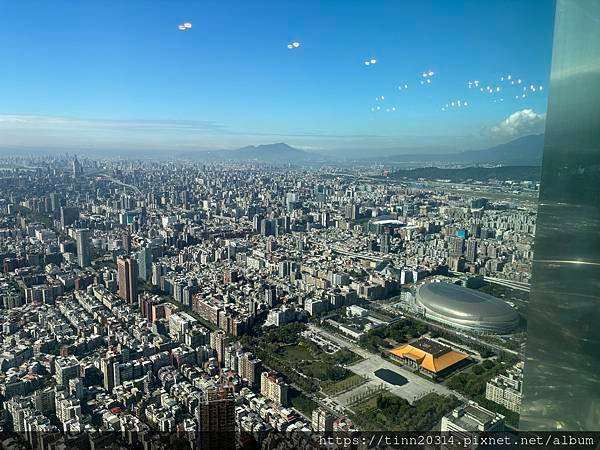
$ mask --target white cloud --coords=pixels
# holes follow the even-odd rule
[[[319,130],[258,130],[236,129],[224,124],[212,121],[202,120],[134,119],[102,119],[24,114],[4,114],[0,112],[0,147],[18,148],[23,147],[65,148],[76,147],[162,149],[184,148],[220,149],[241,147],[245,145],[284,141],[302,148],[311,147],[320,149],[337,145],[341,142],[372,141],[376,142],[387,137],[366,133],[331,133]]]
[[[496,135],[506,137],[516,137],[536,133],[540,133],[544,131],[544,128],[546,113],[540,114],[531,109],[524,109],[515,112],[499,123],[491,128],[491,132]]]
[[[0,129],[11,129],[34,128],[41,129],[51,127],[54,129],[98,129],[119,130],[176,131],[182,130],[204,132],[215,132],[226,128],[222,125],[211,121],[183,120],[125,120],[93,119],[53,116],[0,114]]]
[[[69,123],[69,119],[58,117],[45,116],[25,115],[20,115],[0,114],[0,127],[8,126],[8,127],[48,125],[64,125]]]

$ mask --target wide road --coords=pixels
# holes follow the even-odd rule
[[[143,195],[140,189],[136,186],[128,184],[109,175],[101,170],[94,170],[89,172],[84,173],[84,176],[93,177],[100,177],[105,179],[113,183],[130,189],[135,192],[139,196]]]
[[[454,395],[461,399],[464,397],[443,385],[432,382],[409,370],[399,366],[381,357],[362,348],[351,341],[336,334],[323,329],[313,324],[308,324],[311,330],[318,333],[339,344],[342,348],[346,348],[358,354],[365,359],[345,367],[358,375],[369,377],[369,381],[351,390],[334,397],[335,401],[342,406],[346,406],[351,398],[366,392],[369,388],[374,389],[382,386],[392,393],[412,403],[422,397],[430,393],[436,393],[442,395]],[[387,369],[405,378],[407,382],[403,385],[396,385],[379,378],[374,372],[380,369]]]
[[[496,284],[516,290],[518,290],[526,292],[530,292],[530,286],[528,283],[492,277],[488,277],[484,277],[484,281],[491,283]]]

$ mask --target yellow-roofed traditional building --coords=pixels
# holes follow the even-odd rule
[[[419,370],[424,373],[432,377],[438,377],[443,376],[467,363],[469,359],[468,355],[454,350],[440,343],[427,338],[422,338],[410,344],[406,344],[390,350],[392,357],[409,366]]]

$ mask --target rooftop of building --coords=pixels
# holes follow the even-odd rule
[[[439,373],[467,359],[468,355],[451,349],[451,348],[430,339],[423,338],[411,344],[405,344],[389,351],[390,353],[398,357],[412,360],[417,363],[420,367],[432,373]]]

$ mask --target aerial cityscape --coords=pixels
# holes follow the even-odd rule
[[[217,163],[87,160],[42,157],[29,160],[14,159],[1,180],[2,214],[2,385],[5,423],[17,430],[109,430],[212,431],[238,428],[257,435],[264,431],[380,429],[416,430],[518,426],[520,386],[535,216],[535,180],[460,183],[398,179],[377,169],[294,168],[255,163]],[[217,424],[203,417],[221,408],[229,408]]]
[[[0,53],[8,62],[0,112],[0,440],[3,448],[100,448],[117,444],[148,449],[171,449],[197,436],[196,448],[319,448],[321,434],[394,431],[451,432],[463,437],[485,432],[518,432],[522,402],[529,303],[537,221],[554,11],[552,2],[476,3],[429,2],[409,4],[379,1],[354,3],[230,2],[205,5],[181,1],[143,6],[136,0],[109,7],[96,2],[41,4],[34,13],[15,1],[8,6],[7,17],[24,19],[1,28],[0,36],[15,40]],[[19,36],[22,25],[33,31]]]

